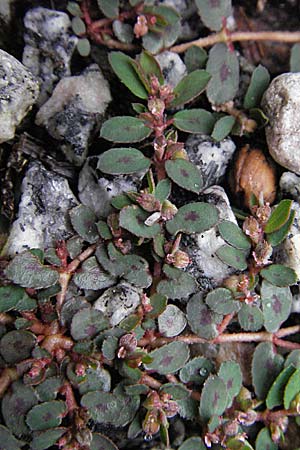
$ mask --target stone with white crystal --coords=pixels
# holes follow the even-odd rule
[[[174,88],[181,80],[187,74],[187,70],[185,65],[179,55],[173,52],[165,51],[155,56],[155,57],[159,64],[161,68],[165,82]]]
[[[281,177],[279,183],[280,189],[283,195],[290,198],[291,197],[299,203],[300,199],[300,176],[298,176],[294,173],[290,172],[284,172]]]

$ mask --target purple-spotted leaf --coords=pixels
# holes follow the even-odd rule
[[[73,277],[73,281],[78,287],[82,289],[86,289],[97,290],[107,288],[115,284],[115,278],[109,274],[105,272],[97,262],[96,257],[92,256],[82,263],[81,267]]]
[[[176,306],[171,304],[166,307],[166,308],[162,314],[158,318],[158,324],[159,332],[163,335],[167,337],[173,337],[178,335],[185,329],[187,322],[185,314]]]
[[[194,45],[188,49],[185,53],[184,60],[186,66],[189,73],[197,69],[201,69],[204,67],[208,57],[207,52],[202,48],[201,48]]]
[[[187,190],[195,193],[199,193],[201,188],[203,185],[203,181],[201,173],[197,167],[192,163],[184,159],[177,159],[175,160],[170,160],[166,161],[165,166],[166,171],[171,180],[181,187]]]
[[[265,233],[272,233],[280,229],[288,220],[289,219],[292,206],[292,200],[284,199],[278,205],[272,213],[264,229]]]
[[[283,367],[284,359],[280,354],[276,353],[273,344],[269,342],[261,342],[256,348],[254,352],[252,363],[252,368],[251,370],[254,389],[256,394],[259,399],[265,399],[268,393],[271,386],[278,375],[281,371]]]
[[[164,375],[177,372],[179,370],[184,366],[188,359],[190,354],[188,345],[183,342],[175,341],[156,349],[148,354],[154,359],[150,364],[145,365],[146,370],[154,370],[159,374]]]
[[[119,0],[97,0],[98,6],[102,12],[106,17],[111,19],[114,18],[118,17],[119,13]]]
[[[161,314],[162,314],[165,309],[167,305],[167,297],[158,293],[156,293],[150,296],[150,305],[152,306],[152,310],[147,313],[146,316],[148,318],[156,318]]]
[[[281,287],[286,287],[297,283],[298,278],[296,272],[292,269],[286,266],[279,264],[273,264],[261,270],[260,275],[269,282],[276,286]]]
[[[164,78],[160,67],[157,61],[152,54],[144,50],[143,50],[139,58],[139,62],[144,74],[149,78],[153,75],[156,76],[162,86],[163,82],[164,84]]]
[[[37,431],[33,433],[33,439],[30,445],[30,449],[33,450],[44,450],[55,445],[60,438],[62,436],[68,431],[66,428],[58,427],[59,428],[55,428],[40,432],[37,432]]]
[[[148,93],[135,68],[135,62],[133,59],[121,52],[111,52],[109,55],[109,61],[115,73],[118,77],[126,86],[133,94],[140,98],[144,99],[148,99]]]
[[[157,292],[171,299],[186,299],[197,290],[197,285],[196,281],[193,276],[186,272],[177,268],[165,264],[163,267],[163,272],[168,278],[159,282],[157,286]]]
[[[172,400],[180,400],[188,398],[190,396],[190,392],[183,384],[177,383],[166,383],[161,386],[160,391],[171,395],[172,396]]]
[[[218,31],[222,29],[223,23],[223,17],[226,18],[232,14],[232,9],[231,0],[196,0],[196,5],[198,9],[199,14],[202,20],[206,27],[214,31]]]
[[[59,275],[58,272],[50,267],[45,266],[41,264],[39,258],[28,251],[26,251],[15,256],[13,260],[9,264],[6,269],[6,277],[22,287],[28,287],[38,289],[46,288],[57,283],[59,279]]]
[[[207,64],[206,70],[212,75],[207,87],[207,95],[210,102],[217,105],[225,103],[233,99],[238,91],[239,83],[239,63],[235,52],[229,50],[226,44],[220,43],[213,46],[209,53],[209,58]]]
[[[236,121],[235,117],[227,115],[220,118],[214,125],[214,127],[211,135],[214,140],[218,142],[221,141],[227,137],[230,133],[231,132]]]
[[[213,339],[218,335],[218,331],[217,326],[222,320],[223,316],[216,313],[209,309],[207,305],[203,302],[201,293],[197,293],[190,299],[187,305],[187,316],[188,322],[193,332],[199,336],[206,339]]]
[[[249,109],[254,108],[260,105],[261,99],[270,82],[270,75],[267,69],[263,65],[258,65],[252,74],[249,86],[245,96],[243,105],[245,109]]]
[[[205,303],[215,312],[219,314],[224,314],[222,315],[229,314],[239,311],[241,307],[241,303],[234,299],[232,292],[228,289],[224,288],[217,288],[217,289],[210,291],[207,295],[205,299]]]
[[[151,161],[143,155],[143,153],[138,150],[134,148],[113,148],[103,153],[98,159],[98,163],[97,168],[104,173],[112,175],[129,174],[135,173],[135,172],[147,170],[149,168]]]
[[[145,126],[144,121],[140,119],[134,117],[128,116],[116,116],[106,121],[102,126],[100,136],[105,139],[113,142],[120,143],[129,143],[142,141],[150,135],[152,131],[149,127]]]
[[[13,435],[7,428],[2,425],[0,425],[0,445],[2,449],[7,450],[20,450],[25,444],[25,443],[16,439]]]
[[[65,402],[61,401],[52,401],[48,402],[45,402],[41,404],[33,406],[33,407],[28,413],[26,417],[26,422],[30,429],[34,431],[40,431],[59,426],[66,411],[66,406]]]
[[[177,85],[174,90],[175,97],[170,104],[171,108],[177,107],[189,102],[202,93],[205,89],[211,77],[211,76],[207,71],[198,69],[185,76]]]
[[[99,237],[95,223],[97,219],[94,213],[91,209],[86,206],[81,204],[74,208],[69,212],[71,222],[74,229],[79,235],[81,237],[89,243],[93,243],[97,241]]]
[[[214,116],[210,112],[203,109],[191,109],[177,112],[174,116],[174,126],[180,130],[190,133],[202,133],[210,136],[214,126],[215,120]]]
[[[186,384],[191,382],[202,385],[206,379],[210,374],[213,370],[214,366],[212,362],[208,359],[204,357],[199,356],[192,359],[180,370],[179,376],[181,381]]]
[[[237,396],[242,386],[242,373],[240,367],[238,363],[233,361],[224,361],[221,365],[219,370],[218,375],[223,381],[226,387],[228,399],[227,407],[231,406],[234,398]]]
[[[268,393],[266,400],[266,405],[268,409],[272,409],[277,406],[283,405],[284,389],[287,383],[291,376],[296,370],[294,366],[290,365],[281,371],[273,383]]]
[[[201,419],[207,421],[214,415],[221,416],[227,407],[228,403],[228,398],[227,389],[225,384],[223,380],[218,376],[210,375],[204,384],[201,395],[199,411]]]
[[[247,265],[246,254],[241,250],[225,244],[217,249],[216,254],[221,261],[230,266],[238,270],[245,270],[247,269]]]
[[[0,351],[1,355],[8,364],[13,365],[25,359],[30,357],[32,350],[36,343],[36,338],[34,334],[28,331],[22,330],[12,330],[7,333],[1,338],[0,345]]]
[[[238,313],[238,318],[241,328],[246,331],[256,331],[262,328],[264,323],[264,316],[260,308],[259,307],[246,304],[243,304],[239,312]]]
[[[218,230],[225,241],[236,248],[243,250],[249,250],[251,247],[251,243],[249,239],[238,226],[233,222],[228,220],[224,220],[218,224]]]
[[[152,238],[159,233],[161,229],[159,224],[156,223],[150,226],[145,225],[145,222],[149,216],[149,213],[148,213],[139,207],[135,205],[126,207],[121,210],[120,215],[119,222],[120,220],[120,226],[135,235],[139,237],[146,238]]]
[[[218,209],[213,205],[207,203],[201,202],[193,203],[185,205],[178,209],[178,211],[173,219],[167,222],[166,226],[167,230],[170,234],[176,234],[181,231],[187,233],[201,233],[209,229],[214,226],[217,222],[219,217]]]
[[[140,256],[132,254],[133,255],[124,255],[122,259],[122,263],[124,266],[124,271],[123,278],[133,285],[146,288],[150,286],[152,281],[152,277],[150,273],[149,266],[148,262]]]
[[[295,216],[295,210],[291,210],[290,215],[286,223],[276,231],[275,231],[271,233],[267,234],[267,241],[274,247],[278,245],[285,239],[294,220]]]
[[[292,303],[292,295],[290,289],[287,287],[278,287],[264,280],[261,287],[261,298],[263,310],[264,320],[264,325],[267,331],[271,332],[275,332],[279,329],[281,324],[289,317],[291,309]]]
[[[132,421],[139,406],[140,402],[139,396],[129,396],[124,393],[118,392],[118,394],[115,389],[114,393],[111,393],[99,391],[89,392],[81,397],[81,405],[87,408],[91,415],[91,417],[96,423],[107,424],[107,425],[111,424],[116,427],[123,427]]]
[[[91,339],[101,331],[109,327],[109,323],[101,311],[94,309],[84,308],[76,313],[73,317],[71,325],[71,334],[74,340],[78,340],[87,339]]]
[[[255,450],[278,450],[278,446],[272,439],[268,428],[264,427],[260,431],[257,436],[255,444]]]
[[[36,308],[36,300],[28,296],[24,288],[19,287],[12,285],[4,286],[0,287],[0,312],[7,312],[11,310],[21,311],[32,310]]]
[[[151,16],[155,16],[156,20],[155,24],[151,24],[148,32],[142,39],[143,47],[151,53],[154,54],[158,53],[163,48],[167,48],[174,44],[179,36],[181,31],[180,16],[174,8],[160,4],[161,5],[149,6],[144,6],[143,12]]]
[[[191,437],[184,441],[181,445],[178,450],[206,450],[207,447],[204,445],[203,440],[199,437],[194,436],[196,437]]]
[[[283,401],[284,407],[285,409],[289,409],[291,405],[291,403],[295,397],[296,395],[300,393],[300,370],[298,367],[290,377],[285,387],[284,392]]]
[[[118,447],[109,439],[105,436],[99,433],[93,433],[92,436],[92,440],[90,446],[90,450],[118,450]]]

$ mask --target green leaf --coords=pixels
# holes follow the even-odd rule
[[[204,445],[203,440],[199,437],[190,437],[182,443],[178,450],[206,450],[206,446]]]
[[[74,16],[77,16],[82,17],[83,15],[80,7],[79,4],[74,1],[68,1],[67,7],[66,8],[69,13]]]
[[[109,274],[103,271],[101,267],[94,256],[92,256],[83,262],[81,267],[79,271],[73,276],[73,280],[76,285],[77,286],[82,289],[86,289],[97,290],[107,288],[115,284],[115,278]]]
[[[98,232],[101,238],[107,240],[111,240],[113,237],[111,232],[110,229],[105,221],[101,220],[99,220],[96,224]]]
[[[277,450],[279,446],[275,443],[274,443],[271,437],[269,430],[265,427],[266,428],[261,429],[257,436],[255,444],[255,450]]]
[[[249,250],[251,247],[251,243],[249,239],[238,226],[233,222],[228,220],[224,220],[218,224],[218,230],[225,241],[236,248],[243,250]]]
[[[111,205],[115,208],[120,210],[126,206],[128,206],[132,205],[132,202],[129,197],[125,194],[120,194],[112,198],[111,203]]]
[[[265,399],[268,393],[271,386],[283,367],[284,358],[280,354],[275,353],[273,344],[269,342],[261,342],[256,348],[254,352],[252,364],[252,377],[254,389],[256,394],[259,399]]]
[[[36,430],[40,431],[59,426],[66,411],[66,406],[65,402],[61,401],[50,401],[52,402],[47,402],[34,406],[28,413],[26,418],[26,422],[30,429],[34,431]]]
[[[88,392],[95,391],[104,391],[108,392],[111,387],[111,377],[109,372],[102,367],[91,367],[87,368],[83,381],[79,382],[78,386],[79,392],[82,396],[83,395]]]
[[[198,9],[200,17],[206,27],[214,31],[220,31],[223,25],[222,20],[224,16],[226,18],[232,14],[232,9],[231,0],[217,0],[219,1],[211,0],[196,0],[196,5]]]
[[[241,307],[241,303],[234,299],[232,292],[228,289],[224,288],[217,288],[217,289],[210,291],[207,295],[205,299],[205,303],[215,312],[219,314],[224,314],[222,315],[229,314],[239,311]]]
[[[172,108],[180,106],[192,100],[203,92],[207,85],[211,77],[207,71],[203,70],[195,70],[189,74],[184,77],[177,85],[174,90],[175,97],[170,104],[171,109]]]
[[[150,75],[155,75],[161,85],[164,83],[164,78],[160,67],[157,61],[152,54],[144,50],[143,50],[140,56],[139,61],[139,62],[144,74],[150,79]]]
[[[39,258],[28,251],[26,251],[15,256],[13,260],[8,265],[5,272],[8,279],[12,280],[14,283],[24,287],[28,287],[38,289],[46,288],[57,283],[59,279],[59,275],[58,272],[50,267],[44,266],[40,263]]]
[[[20,450],[20,448],[24,446],[24,442],[20,441],[18,441],[8,429],[2,425],[0,425],[0,448],[4,450]]]
[[[273,264],[261,270],[260,275],[268,281],[276,286],[283,287],[289,286],[297,283],[298,278],[296,272],[292,269],[286,266],[279,264]]]
[[[262,328],[262,327],[264,323],[264,317],[262,311],[256,306],[249,305],[245,304],[243,304],[239,312],[238,313],[238,318],[241,328],[246,331],[256,331]]]
[[[79,235],[81,237],[85,240],[90,243],[95,243],[99,238],[99,237],[95,223],[97,219],[94,213],[91,209],[84,205],[80,204],[69,212],[71,222],[74,229]]]
[[[287,357],[285,361],[285,367],[287,367],[291,364],[296,368],[300,368],[300,349],[295,349],[297,350],[293,350]]]
[[[221,365],[219,370],[218,375],[223,381],[226,387],[228,399],[227,407],[231,406],[234,398],[238,395],[242,386],[242,373],[239,364],[233,361],[224,361]]]
[[[155,198],[159,200],[161,203],[168,198],[171,192],[171,189],[172,185],[169,179],[165,178],[165,179],[159,181],[155,189]]]
[[[300,44],[298,43],[297,43],[292,46],[289,64],[290,64],[290,72],[300,72]]]
[[[288,381],[291,376],[296,370],[294,366],[290,365],[284,369],[277,377],[273,383],[268,393],[266,400],[266,404],[267,408],[271,410],[275,407],[283,404],[284,389]]]
[[[137,384],[133,385],[125,386],[125,392],[129,395],[145,395],[149,392],[149,388],[147,385],[141,384]]]
[[[100,136],[105,139],[113,142],[120,143],[129,143],[142,141],[150,135],[152,131],[149,127],[145,126],[144,121],[140,119],[134,117],[128,116],[116,116],[106,121],[102,126]]]
[[[12,285],[4,286],[0,287],[0,312],[7,312],[11,310],[22,311],[32,310],[36,308],[36,300],[28,296],[24,288],[19,287]]]
[[[143,155],[143,153],[138,150],[134,148],[114,148],[105,152],[98,158],[98,162],[97,169],[98,169],[105,173],[113,175],[126,174],[131,174],[140,171],[148,169],[151,163],[151,161]]]
[[[84,308],[76,313],[73,317],[71,325],[71,334],[74,340],[91,339],[101,331],[109,327],[108,319],[104,316],[103,312],[96,309],[92,309]]]
[[[226,440],[226,445],[228,450],[253,450],[253,447],[248,443],[250,442],[246,441],[244,437],[238,438],[234,438],[236,437],[232,438],[228,439],[230,440]]]
[[[158,318],[158,324],[159,332],[163,335],[167,337],[173,337],[178,335],[185,329],[187,322],[185,315],[177,306],[170,304],[166,308],[162,314]]]
[[[203,181],[201,173],[195,165],[189,161],[182,159],[177,159],[175,160],[170,160],[166,161],[165,166],[166,171],[171,180],[181,187],[187,190],[195,193],[199,193],[201,188],[203,185]]]
[[[243,105],[245,109],[250,109],[260,105],[261,99],[270,82],[270,75],[267,69],[263,65],[259,65],[253,72],[251,77],[250,84],[247,91],[245,96]]]
[[[157,292],[171,299],[176,299],[187,298],[197,290],[197,285],[196,281],[193,276],[186,272],[177,268],[165,264],[163,267],[163,271],[168,279],[160,281],[157,286]]]
[[[90,450],[118,450],[118,447],[109,439],[105,436],[99,433],[93,433],[92,436],[92,441],[90,445]]]
[[[193,332],[199,336],[205,339],[213,339],[218,335],[218,331],[217,326],[222,320],[223,316],[216,313],[209,309],[207,305],[203,302],[201,293],[197,293],[190,298],[187,307],[187,316],[188,322]]]
[[[273,247],[278,245],[285,239],[288,234],[290,228],[294,221],[295,215],[295,210],[291,210],[291,212],[289,218],[285,224],[280,228],[276,231],[267,235],[267,240]]]
[[[40,401],[43,402],[54,400],[56,399],[58,392],[61,387],[63,383],[62,379],[59,377],[54,376],[48,378],[37,386],[36,387],[36,392]]]
[[[210,374],[213,370],[214,367],[212,361],[204,357],[199,356],[192,359],[181,369],[179,374],[180,380],[184,383],[195,383],[199,385],[203,384],[206,379]]]
[[[14,330],[8,332],[1,338],[0,345],[0,351],[1,355],[8,364],[13,365],[25,359],[30,357],[32,350],[36,343],[36,338],[34,334],[28,331],[22,330]]]
[[[165,5],[153,6],[144,7],[143,12],[156,17],[156,21],[155,25],[151,25],[148,32],[142,39],[143,47],[150,52],[154,54],[158,53],[163,48],[167,48],[174,44],[179,36],[181,31],[180,16],[175,9]]]
[[[212,132],[215,121],[213,114],[203,109],[191,109],[177,112],[174,116],[174,126],[180,130],[190,133],[202,133],[208,135]]]
[[[187,233],[201,233],[211,228],[217,223],[219,215],[218,210],[215,206],[207,203],[201,202],[196,203],[191,203],[183,206],[179,208],[177,213],[173,219],[167,222],[166,227],[168,232],[174,235],[181,231]]]
[[[126,86],[133,94],[140,98],[144,99],[148,99],[148,93],[143,83],[140,79],[135,68],[135,62],[133,59],[121,52],[111,52],[109,55],[109,61],[115,73],[118,77]]]
[[[149,353],[149,356],[154,360],[145,366],[145,370],[154,370],[159,374],[164,375],[177,372],[179,370],[184,366],[188,359],[190,355],[188,346],[185,342],[175,341],[156,349]]]
[[[184,59],[185,64],[189,73],[197,69],[201,69],[204,67],[208,57],[207,53],[204,49],[197,46],[193,45],[185,52]]]
[[[133,28],[131,24],[125,23],[117,19],[113,21],[112,25],[113,31],[116,37],[120,42],[128,44],[132,43],[134,36]]]
[[[281,201],[272,213],[264,229],[265,233],[272,233],[280,229],[288,220],[289,219],[292,206],[292,200],[288,200],[286,199]]]
[[[34,432],[33,435],[33,439],[30,445],[30,449],[33,450],[44,450],[49,448],[56,444],[60,437],[67,432],[67,428],[55,428],[53,429],[48,430],[41,432]]]
[[[149,216],[149,213],[148,213],[139,207],[135,205],[131,206],[128,206],[122,209],[120,213],[119,222],[120,220],[120,226],[135,235],[139,237],[148,238],[152,238],[159,233],[161,229],[159,224],[154,224],[150,226],[145,225],[145,222]]]
[[[218,142],[221,141],[227,137],[230,133],[231,132],[236,121],[235,117],[227,115],[228,116],[221,117],[215,124],[211,135],[214,140]]]
[[[247,269],[247,265],[246,254],[241,250],[225,244],[217,249],[216,254],[221,261],[230,266],[242,271]]]
[[[104,357],[109,360],[114,360],[118,346],[118,338],[115,336],[108,336],[103,342],[101,350]]]
[[[190,396],[190,392],[183,384],[177,383],[164,383],[158,391],[166,393],[172,396],[172,400],[180,400],[188,398]]]
[[[296,369],[296,371],[292,374],[287,383],[284,390],[283,404],[285,409],[289,409],[290,407],[291,402],[292,402],[296,395],[300,393],[300,369]]]
[[[209,57],[206,70],[212,75],[207,87],[207,95],[210,102],[219,105],[234,99],[239,87],[239,63],[235,52],[230,51],[225,43],[220,43],[213,46],[209,53]]]
[[[150,303],[152,307],[152,310],[146,314],[147,319],[148,318],[157,318],[165,309],[167,305],[167,297],[158,293],[156,293],[150,296]]]
[[[105,16],[110,19],[117,18],[119,14],[119,0],[97,0],[98,6]]]
[[[226,386],[223,380],[219,376],[210,375],[204,384],[201,395],[200,404],[199,410],[200,416],[203,420],[207,421],[214,415],[221,416],[227,407],[228,403],[228,398]]]
[[[79,54],[83,57],[86,57],[90,55],[91,49],[91,45],[88,39],[86,38],[80,38],[82,39],[78,39],[77,46],[77,50]]]
[[[281,324],[289,317],[291,309],[292,303],[292,295],[290,289],[287,287],[278,287],[272,284],[267,281],[263,281],[261,288],[261,299],[263,308],[264,320],[264,324],[267,331],[271,332],[275,332],[279,329]]]
[[[72,24],[72,29],[77,36],[81,36],[85,34],[86,32],[86,27],[84,21],[78,16],[76,16],[72,18],[71,26]]]
[[[140,256],[132,254],[134,255],[124,255],[122,259],[122,263],[124,266],[124,271],[123,278],[133,285],[146,288],[150,286],[152,282],[152,277],[150,273],[149,266],[148,262]]]

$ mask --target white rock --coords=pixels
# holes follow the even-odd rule
[[[56,86],[51,97],[40,109],[36,117],[36,124],[45,126],[50,135],[62,143],[61,147],[70,161],[77,165],[81,165],[87,154],[89,140],[95,130],[99,125],[108,104],[111,100],[111,97],[108,83],[104,78],[98,66],[94,63],[84,71],[82,75],[63,78]]]
[[[48,99],[52,92],[54,86],[61,78],[71,75],[70,65],[72,56],[78,40],[76,36],[72,35],[70,18],[66,13],[41,7],[37,7],[28,11],[25,16],[24,23],[26,30],[24,35],[25,45],[23,53],[23,64],[30,69],[33,74],[41,81],[41,91],[38,102],[40,106]]]
[[[219,234],[216,226],[205,232],[187,236],[184,236],[182,243],[182,250],[187,251],[191,259],[192,263],[188,266],[187,271],[196,278],[202,290],[207,291],[212,289],[220,285],[222,281],[235,272],[234,268],[230,267],[224,263],[216,256],[216,252],[225,242]],[[220,186],[212,186],[203,191],[203,200],[218,207],[220,220],[228,220],[237,223],[234,215],[231,209],[229,201],[224,189]]]
[[[60,176],[52,172],[48,171],[39,162],[35,162],[30,165],[22,184],[22,196],[19,206],[18,219],[13,223],[9,237],[5,247],[4,253],[12,257],[14,255],[30,248],[39,248],[43,250],[48,247],[54,246],[57,240],[66,239],[72,236],[74,232],[70,229],[68,211],[79,204],[70,189],[67,180]]]
[[[3,20],[7,23],[9,23],[11,19],[11,5],[13,1],[14,0],[1,0],[0,3],[0,15]]]
[[[134,312],[140,303],[140,296],[142,292],[141,290],[126,282],[120,282],[119,284],[106,290],[96,301],[94,304],[94,308],[103,312],[105,316],[109,319],[111,326],[116,326],[125,318],[130,314]]]
[[[166,83],[173,87],[175,87],[187,73],[186,67],[184,63],[178,54],[169,51],[165,51],[155,56],[155,57],[158,62],[160,66]]]
[[[266,135],[269,152],[276,162],[287,169],[300,175],[300,123],[299,119],[300,111],[300,73],[285,73],[275,78],[263,96],[262,105],[264,111],[269,119],[269,122],[266,128]]]
[[[29,71],[19,61],[9,54],[0,49],[0,143],[4,142],[13,138],[15,134],[15,130],[32,107],[36,101],[39,93],[39,83]]]
[[[210,136],[202,135],[190,135],[185,142],[185,148],[188,154],[190,161],[194,163],[198,167],[202,174],[203,178],[204,187],[220,184],[223,180],[227,167],[231,160],[236,147],[233,141],[229,137],[219,142],[215,142]]]
[[[284,172],[281,177],[279,183],[280,188],[284,196],[292,197],[294,199],[299,203],[300,199],[300,177],[295,174],[291,172]]]

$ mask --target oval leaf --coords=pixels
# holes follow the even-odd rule
[[[174,116],[174,126],[179,129],[186,132],[191,133],[202,133],[208,135],[212,132],[215,121],[214,116],[210,112],[203,109],[191,109],[177,112]]]
[[[150,352],[149,355],[154,360],[149,364],[145,365],[146,370],[153,370],[162,375],[176,372],[184,366],[188,359],[190,354],[188,345],[183,342],[173,342]]]
[[[97,0],[98,5],[100,9],[106,17],[111,19],[119,16],[119,0]]]
[[[293,72],[300,72],[300,45],[299,43],[295,43],[297,44],[294,44],[291,50],[290,61],[289,60],[290,67],[290,71]]]
[[[1,338],[0,345],[0,352],[5,361],[11,365],[15,364],[21,361],[30,357],[32,350],[36,343],[36,339],[35,335],[28,331],[22,330],[14,330],[8,332]]]
[[[81,237],[88,242],[92,243],[96,242],[99,238],[96,225],[95,223],[97,219],[94,213],[91,209],[86,206],[81,204],[74,208],[70,212],[70,218],[72,225],[74,229],[79,235]]]
[[[199,336],[208,339],[212,339],[218,335],[218,331],[217,326],[222,320],[223,316],[215,313],[207,307],[204,303],[202,299],[201,294],[196,294],[192,296],[187,305],[187,316],[188,322],[193,332]]]
[[[30,448],[32,450],[44,450],[56,444],[60,437],[67,432],[67,428],[56,428],[48,430],[38,433],[34,433],[33,439],[31,443]]]
[[[226,386],[224,382],[220,377],[216,376],[210,375],[206,381],[203,387],[201,395],[199,411],[201,418],[207,421],[214,415],[218,416],[222,415],[226,408],[228,404],[228,398]]]
[[[262,327],[264,323],[264,317],[262,311],[256,306],[249,305],[245,304],[243,304],[239,312],[238,313],[238,318],[240,325],[244,331],[256,331],[262,328]]]
[[[261,288],[261,299],[263,308],[264,322],[265,327],[267,331],[272,332],[277,331],[282,323],[289,317],[291,309],[292,303],[292,295],[290,289],[287,287],[278,287],[272,284],[267,281],[263,281]]]
[[[24,446],[24,442],[20,441],[18,441],[8,429],[2,425],[0,425],[0,445],[2,449],[7,450],[19,450]]]
[[[140,119],[134,117],[128,116],[118,116],[110,119],[105,122],[102,126],[100,136],[105,139],[113,142],[120,143],[126,143],[137,142],[141,141],[146,138],[150,135],[152,131],[149,127],[145,126],[144,121]]]
[[[73,280],[76,285],[77,286],[82,289],[86,289],[97,290],[107,288],[115,284],[116,279],[112,276],[102,270],[95,257],[91,257],[84,261],[79,271],[73,276]]]
[[[135,235],[139,237],[148,238],[152,238],[159,233],[161,229],[159,224],[154,224],[150,226],[145,225],[145,222],[150,214],[143,210],[139,207],[135,205],[126,207],[121,210],[119,220],[120,226]]]
[[[270,75],[267,69],[263,65],[259,65],[253,72],[251,77],[250,84],[247,91],[245,96],[243,105],[245,109],[249,109],[254,108],[260,105],[261,99],[270,82]]]
[[[246,254],[242,251],[238,249],[228,245],[222,245],[216,252],[216,254],[221,261],[230,266],[233,267],[238,270],[242,271],[247,269],[247,265]]]
[[[186,327],[187,321],[185,315],[177,306],[171,304],[166,307],[164,312],[158,317],[158,322],[159,332],[163,335],[167,337],[171,337],[179,335]]]
[[[184,61],[186,66],[189,73],[197,69],[200,69],[204,67],[208,57],[207,52],[202,48],[193,45],[185,52]]]
[[[242,386],[242,373],[239,364],[233,361],[224,361],[221,365],[219,370],[218,375],[223,381],[226,387],[228,399],[227,407],[231,406],[234,398],[237,396]]]
[[[271,437],[269,430],[265,427],[258,433],[255,444],[255,450],[267,450],[265,449],[272,450],[277,450],[279,446],[275,443],[274,443]]]
[[[93,433],[92,436],[92,441],[90,445],[90,450],[118,450],[118,447],[109,439],[105,436],[101,434],[97,433]]]
[[[134,67],[135,62],[133,59],[121,52],[111,52],[109,55],[109,61],[115,73],[118,77],[126,86],[130,91],[138,97],[144,99],[148,99],[148,93],[143,83],[140,79]]]
[[[219,215],[218,210],[215,206],[202,202],[197,203],[192,203],[185,205],[180,208],[175,216],[172,220],[168,221],[166,225],[167,231],[171,234],[175,234],[181,231],[187,233],[201,233],[211,228],[217,223]]]
[[[28,296],[24,288],[19,287],[12,285],[4,286],[0,287],[0,312],[6,312],[12,310],[21,311],[32,310],[36,308],[36,300],[35,300]]]
[[[205,26],[214,31],[220,31],[223,25],[223,17],[229,17],[232,13],[232,9],[231,0],[217,0],[219,1],[211,0],[196,0],[196,3],[201,19],[205,25]]]
[[[138,150],[134,148],[113,148],[103,153],[98,159],[98,163],[97,168],[103,172],[111,175],[130,174],[140,171],[148,169],[151,163],[151,161],[143,155],[143,153]]]
[[[149,79],[151,75],[155,75],[159,81],[161,85],[164,83],[164,80],[162,72],[160,67],[157,61],[154,56],[150,53],[144,50],[143,50],[140,56],[139,61],[140,64],[144,74],[145,74]]]
[[[241,307],[241,303],[234,299],[232,293],[229,289],[223,288],[218,288],[208,293],[205,299],[205,303],[215,312],[219,314],[230,314],[238,311]]]
[[[218,142],[221,141],[227,137],[230,133],[234,125],[236,120],[235,117],[231,116],[224,116],[219,119],[215,124],[211,135],[214,140]]]
[[[284,396],[283,400],[284,400],[283,404],[285,409],[289,409],[290,407],[291,402],[292,402],[296,395],[300,393],[300,369],[296,369],[296,371],[292,374],[287,383],[284,390]]]
[[[294,221],[295,215],[295,210],[291,210],[291,212],[289,218],[285,224],[276,231],[272,232],[267,235],[267,240],[273,247],[278,245],[285,239],[288,234],[290,228]]]
[[[251,248],[251,243],[247,236],[243,232],[234,222],[228,220],[224,220],[218,224],[218,230],[225,241],[236,248],[243,250],[247,250]]]
[[[196,281],[192,275],[177,268],[168,265],[164,265],[163,270],[168,279],[160,281],[157,286],[157,292],[171,299],[176,299],[187,298],[193,293],[197,291],[197,285]]]
[[[286,287],[297,283],[298,278],[296,272],[292,269],[286,266],[278,264],[273,264],[261,270],[260,275],[268,281],[276,286],[282,287]]]
[[[165,166],[166,171],[171,180],[181,187],[187,190],[195,193],[199,193],[203,185],[203,181],[202,176],[198,168],[194,164],[189,161],[182,159],[172,160],[166,161]]]
[[[172,108],[182,105],[192,100],[203,92],[207,85],[211,77],[207,71],[203,70],[195,70],[183,78],[174,89],[175,98],[171,101],[170,106]]]
[[[281,201],[272,213],[264,229],[265,233],[273,233],[273,232],[278,230],[288,221],[290,214],[292,206],[292,200],[288,200],[286,199]]]
[[[205,380],[211,373],[214,367],[213,363],[209,359],[202,357],[195,357],[186,364],[180,371],[180,380],[185,384],[190,382],[198,384],[203,384]]]
[[[63,417],[66,410],[66,406],[65,402],[61,401],[53,401],[47,402],[34,406],[27,415],[26,420],[27,425],[29,426],[31,430],[45,430],[51,428],[56,427],[60,425]]]
[[[178,450],[206,450],[206,447],[200,437],[191,437],[184,441],[181,445]]]
[[[266,405],[268,409],[272,409],[277,406],[279,406],[283,404],[284,389],[289,379],[296,369],[291,365],[282,370],[273,383],[268,393],[266,400]]]

